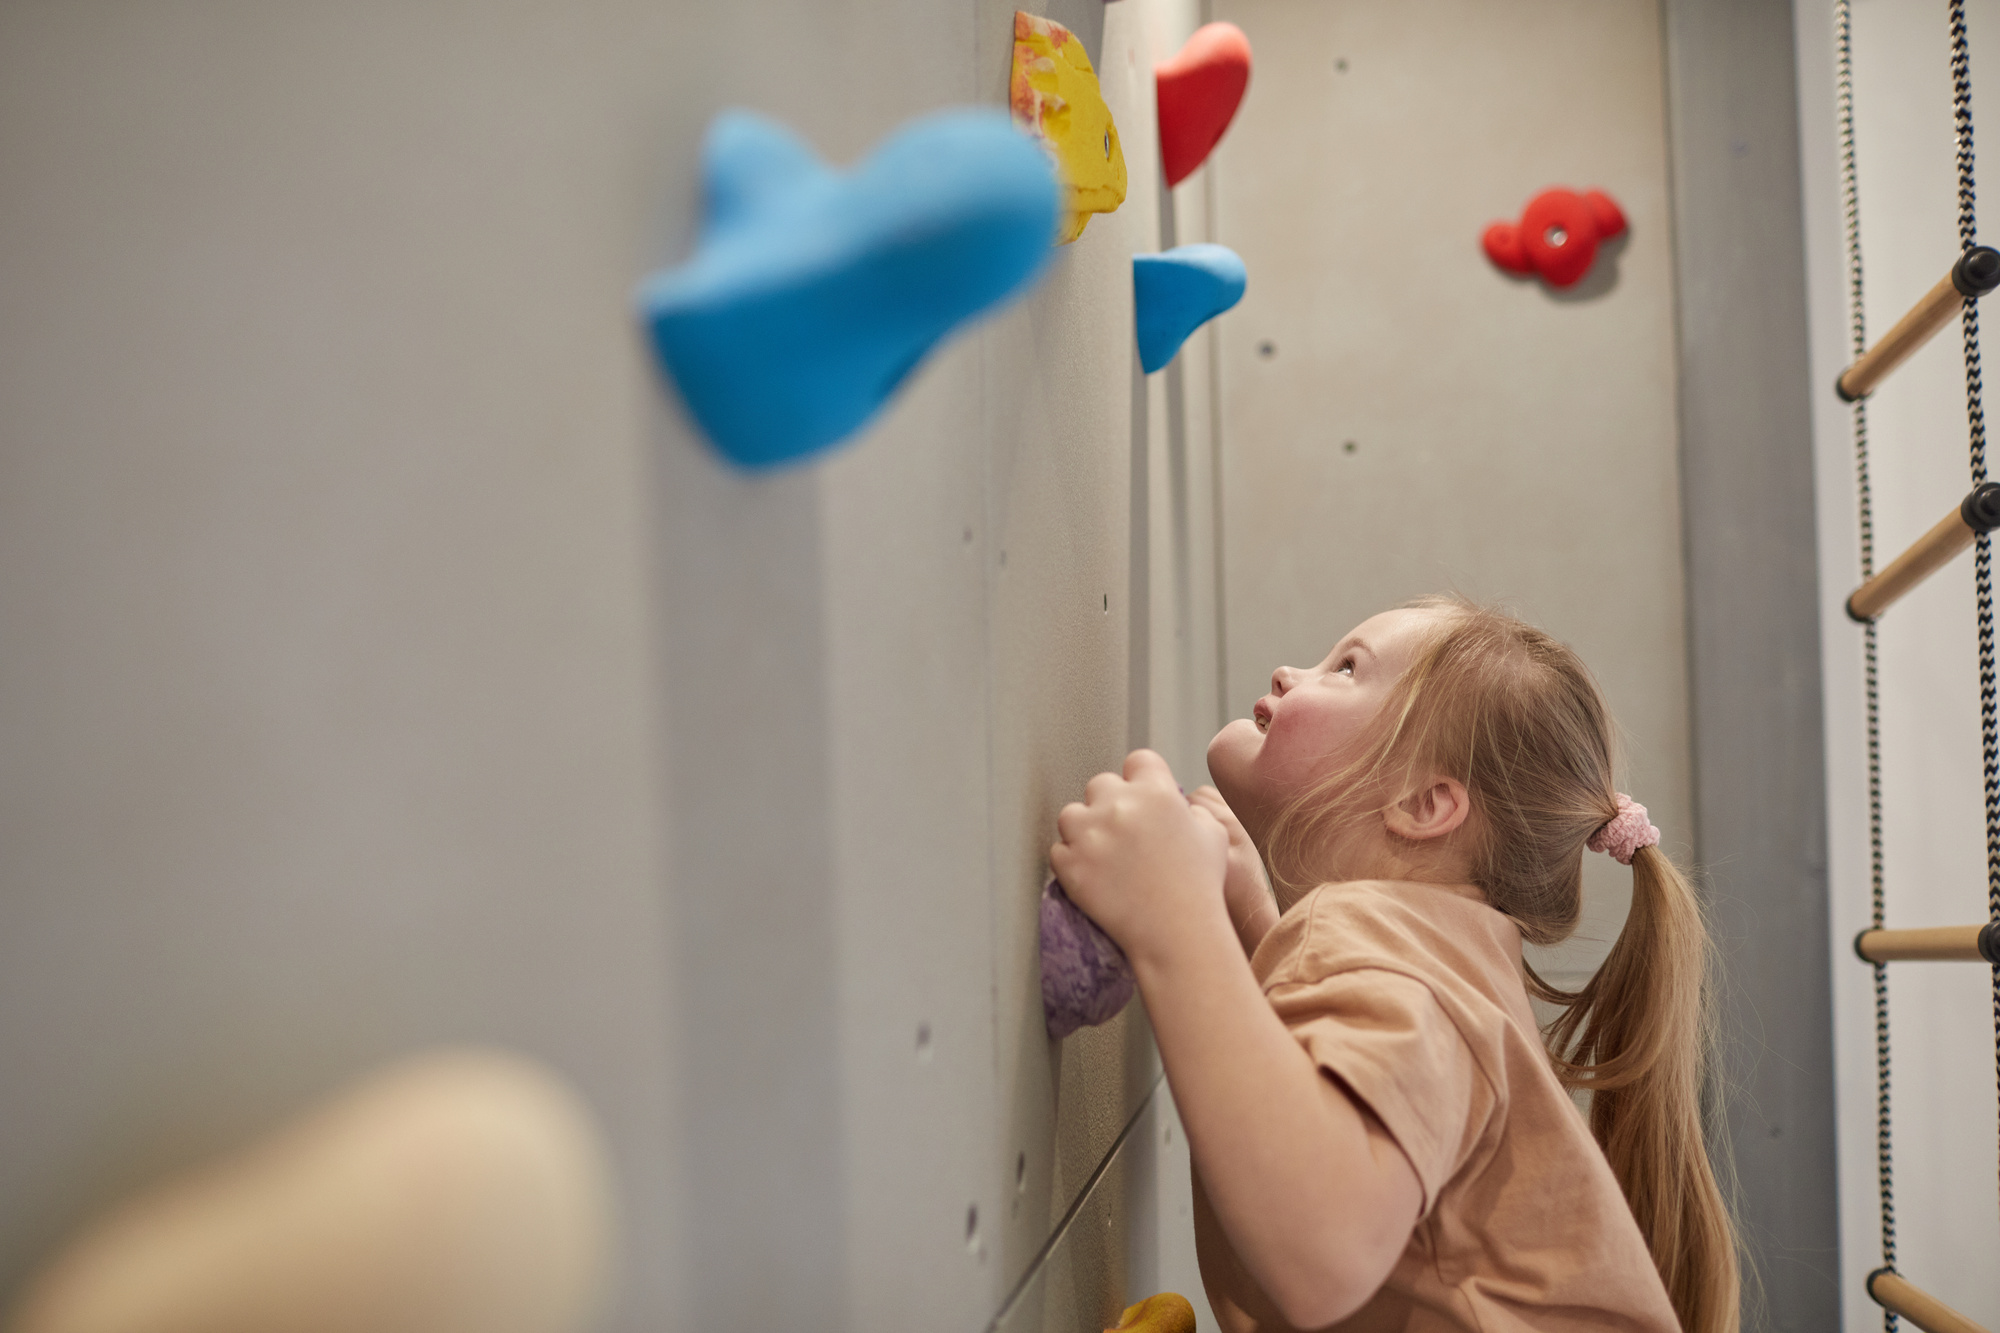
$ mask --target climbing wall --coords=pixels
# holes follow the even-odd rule
[[[1004,104],[1013,10],[1002,3],[840,5],[782,0],[671,6],[592,0],[564,7],[190,2],[154,7],[25,2],[0,15],[0,626],[0,1124],[0,1298],[81,1221],[122,1193],[229,1147],[384,1059],[436,1041],[498,1042],[546,1060],[581,1087],[612,1145],[623,1240],[612,1328],[1102,1329],[1127,1299],[1169,1286],[1198,1296],[1186,1212],[1186,1158],[1141,1010],[1055,1045],[1043,1033],[1033,923],[1056,809],[1135,742],[1158,743],[1190,779],[1218,712],[1210,340],[1199,334],[1173,369],[1142,378],[1132,344],[1131,254],[1205,236],[1207,180],[1161,189],[1149,71],[1198,21],[1192,0],[1045,0],[1096,61],[1132,170],[1129,202],[1066,249],[1031,297],[943,349],[856,444],[811,466],[752,478],[703,446],[647,359],[631,310],[635,281],[690,250],[701,130],[727,104],[773,114],[844,164],[910,116],[947,103]]]
[[[1881,1313],[1863,1293],[1862,1279],[1882,1265],[1876,1180],[1873,970],[1854,956],[1853,937],[1870,923],[1870,878],[1860,631],[1841,610],[1858,577],[1851,415],[1829,387],[1849,358],[1830,11],[1802,5],[1797,12],[1803,169],[1807,212],[1830,812],[1834,1010],[1840,1146],[1842,1273],[1846,1329],[1879,1328]],[[1956,963],[1897,963],[1889,967],[1898,1269],[1912,1282],[1986,1327],[2000,1325],[2000,1287],[1990,1261],[2000,1244],[1994,1185],[1995,1119],[1992,975],[1983,965]],[[1891,928],[1978,923],[1987,915],[1972,560],[1967,554],[1928,579],[1882,616],[1878,626],[1887,918]],[[1943,10],[1899,1],[1853,8],[1854,99],[1869,338],[1879,337],[1957,258],[1956,179],[1948,37]],[[1878,568],[1941,518],[1968,490],[1963,349],[1956,321],[1870,395],[1868,421]],[[1968,4],[1976,117],[2000,107],[2000,5]],[[1989,150],[1978,174],[1982,187],[2000,182]],[[1994,236],[1989,206],[1982,242]]]
[[[1218,0],[1214,17],[1238,23],[1258,42],[1257,88],[1213,163],[1217,239],[1241,252],[1252,273],[1284,273],[1285,281],[1257,284],[1219,324],[1226,616],[1226,705],[1240,715],[1266,689],[1273,666],[1317,663],[1337,638],[1369,615],[1425,593],[1455,591],[1507,605],[1574,645],[1597,674],[1626,735],[1632,794],[1648,806],[1672,853],[1692,851],[1673,320],[1660,15],[1652,0],[1526,0],[1501,7],[1451,0],[1310,5],[1280,0]],[[1579,283],[1563,290],[1495,271],[1479,248],[1482,232],[1550,185],[1608,190],[1630,221]],[[1619,930],[1630,895],[1629,872],[1596,856],[1587,860],[1585,921],[1574,942],[1536,965],[1573,983],[1591,971]]]

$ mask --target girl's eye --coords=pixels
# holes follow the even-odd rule
[[[1354,667],[1354,658],[1343,659],[1337,668],[1337,674],[1345,674],[1352,675]]]

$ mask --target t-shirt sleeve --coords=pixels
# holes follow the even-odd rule
[[[1427,1216],[1444,1185],[1456,1174],[1477,1139],[1494,1100],[1467,1042],[1425,984],[1401,973],[1378,967],[1338,972],[1315,982],[1275,985],[1268,998],[1292,1034],[1319,1067],[1335,1076],[1373,1112],[1413,1165],[1424,1193],[1423,1212]]]

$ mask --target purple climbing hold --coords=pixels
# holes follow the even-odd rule
[[[1052,1038],[1062,1039],[1080,1027],[1098,1025],[1115,1016],[1130,1000],[1137,985],[1128,960],[1118,945],[1071,901],[1059,883],[1051,878],[1041,895],[1039,925],[1042,972],[1042,995],[1048,1032]]]

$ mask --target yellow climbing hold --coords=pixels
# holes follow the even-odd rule
[[[1058,243],[1064,245],[1080,236],[1091,214],[1115,211],[1127,196],[1127,173],[1117,130],[1084,47],[1067,28],[1057,22],[1016,11],[1010,102],[1014,123],[1044,144],[1055,161],[1065,189],[1065,211]]]
[[[1194,1310],[1188,1299],[1176,1293],[1166,1292],[1151,1297],[1126,1309],[1117,1327],[1105,1333],[1195,1333],[1197,1325]]]

